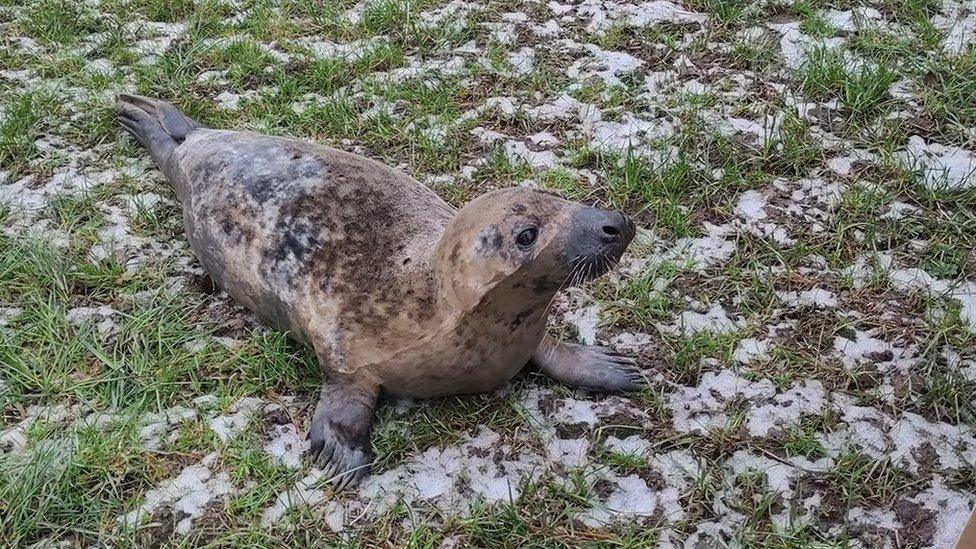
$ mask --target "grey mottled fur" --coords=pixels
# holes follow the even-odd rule
[[[555,293],[563,286],[604,273],[617,261],[634,234],[633,224],[621,213],[599,210],[529,189],[504,189],[483,195],[458,212],[419,182],[373,160],[300,140],[204,128],[165,102],[125,94],[118,99],[119,120],[151,154],[180,197],[190,248],[219,286],[266,321],[314,347],[326,377],[310,429],[311,457],[343,486],[360,478],[370,461],[369,432],[377,399],[381,392],[417,397],[432,397],[489,390],[504,384],[531,360],[561,382],[600,391],[635,390],[645,383],[633,361],[603,349],[556,342],[545,335],[548,308]],[[538,235],[530,245],[520,244],[519,236],[529,230]]]

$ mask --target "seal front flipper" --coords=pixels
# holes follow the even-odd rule
[[[354,484],[365,475],[372,460],[370,448],[370,435],[374,412],[380,387],[347,376],[327,374],[321,389],[308,436],[310,443],[308,458],[313,465],[323,470],[325,476],[338,490]]]
[[[596,346],[587,346],[560,342],[546,335],[532,356],[532,362],[548,375],[567,385],[593,391],[608,392],[636,391],[647,387],[647,381],[634,359],[617,354],[609,349]]]

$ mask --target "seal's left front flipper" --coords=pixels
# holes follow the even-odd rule
[[[634,359],[618,354],[611,350],[603,347],[589,346],[560,342],[546,335],[532,356],[532,362],[548,375],[568,385],[584,389],[601,392],[614,392],[637,391],[647,387],[647,381]]]
[[[344,376],[328,376],[323,384],[308,435],[310,445],[308,457],[313,465],[323,470],[326,478],[338,489],[353,485],[365,475],[372,460],[370,448],[370,434],[379,388]]]

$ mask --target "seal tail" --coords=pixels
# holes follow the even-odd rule
[[[202,126],[182,113],[170,103],[137,95],[121,94],[117,97],[116,112],[120,123],[141,145],[147,149],[158,166],[173,186],[179,196],[183,196],[183,183],[181,175],[177,169],[173,153],[176,147],[184,141],[189,133]]]

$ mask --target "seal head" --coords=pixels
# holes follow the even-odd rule
[[[483,194],[462,208],[446,228],[436,248],[434,262],[440,294],[454,310],[468,310],[497,288],[520,290],[542,301],[548,301],[559,289],[604,275],[618,261],[635,234],[635,224],[623,212],[602,210],[567,200],[549,193],[521,188],[507,188]]]

